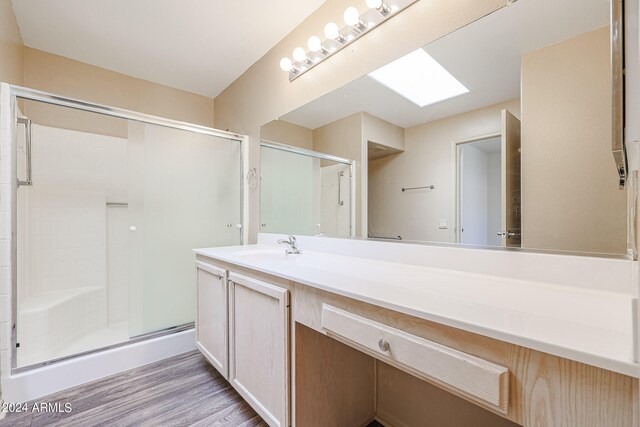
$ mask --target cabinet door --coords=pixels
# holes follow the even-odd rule
[[[196,260],[197,294],[196,337],[196,346],[202,353],[222,375],[226,379],[228,379],[228,290],[226,278],[226,271]]]
[[[230,272],[229,280],[230,290],[230,381],[236,389],[267,422],[271,427],[285,427],[289,425],[289,297],[288,290],[277,286]]]

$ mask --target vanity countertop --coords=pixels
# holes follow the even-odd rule
[[[633,310],[636,300],[631,295],[451,270],[391,262],[305,250],[299,255],[285,255],[284,248],[259,244],[215,248],[195,249],[196,254],[283,278],[305,285],[442,324],[635,377],[640,379],[640,365],[632,362],[634,345]]]

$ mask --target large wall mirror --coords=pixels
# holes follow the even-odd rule
[[[263,139],[355,160],[354,208],[355,234],[359,237],[600,254],[626,255],[628,251],[627,189],[620,189],[618,171],[612,155],[612,55],[610,2],[605,0],[520,0],[399,59],[262,127]],[[263,153],[262,180],[269,180],[268,157]],[[294,224],[290,210],[278,222]],[[285,182],[270,191],[290,192]],[[278,232],[295,232],[283,226]]]

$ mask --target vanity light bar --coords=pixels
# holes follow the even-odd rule
[[[292,53],[292,58],[285,57],[280,60],[280,68],[289,73],[289,80],[292,81],[367,33],[377,26],[386,21],[419,0],[365,0],[368,10],[361,14],[357,8],[352,6],[345,10],[343,18],[346,25],[341,29],[333,22],[329,22],[324,28],[324,35],[326,39],[322,41],[318,36],[312,36],[308,39],[307,50],[301,47],[296,47]]]

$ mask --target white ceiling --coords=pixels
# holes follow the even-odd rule
[[[50,0],[12,0],[14,9],[24,42],[28,46],[132,76],[214,98],[325,1],[323,0]]]
[[[370,78],[365,76],[280,118],[280,119],[313,129],[360,111],[364,111],[405,128],[483,107],[511,99],[520,98],[520,65],[521,55],[607,25],[609,17],[609,0],[520,0],[513,4],[442,38],[425,47],[426,51],[469,89],[469,93],[446,101],[421,108]]]

